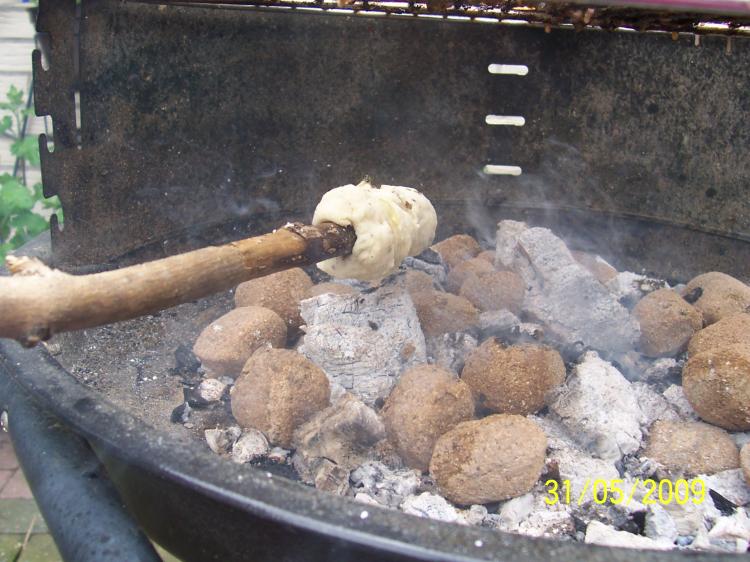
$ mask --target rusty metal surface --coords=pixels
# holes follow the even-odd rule
[[[65,213],[65,231],[53,233],[56,256],[62,265],[77,266],[155,257],[310,217],[319,195],[334,186],[370,176],[377,182],[410,185],[423,189],[439,208],[443,232],[479,229],[502,215],[530,215],[591,239],[619,241],[620,231],[590,234],[628,216],[722,235],[711,239],[711,264],[747,277],[747,264],[736,259],[750,238],[750,206],[745,185],[750,173],[750,131],[743,123],[749,109],[750,51],[746,40],[705,37],[698,47],[690,37],[672,41],[667,35],[539,30],[415,18],[344,16],[283,11],[159,6],[104,0],[84,0],[81,27],[81,147],[62,136],[59,149],[43,158],[45,188],[60,195]],[[51,65],[57,81],[38,85],[39,110],[53,114],[56,135],[70,121],[66,58],[53,52]],[[42,0],[43,30],[51,34],[54,44],[70,29],[70,10],[61,14],[58,3]],[[528,76],[491,75],[487,68],[492,63],[528,65]],[[525,116],[524,127],[488,126],[487,114]],[[521,166],[521,176],[496,176],[483,173],[486,163]]]
[[[743,0],[633,0],[622,2],[603,0],[581,1],[539,0],[126,0],[134,2],[179,6],[219,6],[269,7],[295,9],[344,10],[355,13],[372,13],[415,16],[438,15],[445,17],[472,19],[480,18],[504,21],[524,22],[547,29],[560,26],[571,26],[578,30],[593,28],[608,30],[627,29],[642,31],[690,32],[700,34],[747,35],[750,31],[750,5]]]

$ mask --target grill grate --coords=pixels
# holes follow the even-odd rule
[[[380,16],[441,18],[491,23],[521,24],[544,27],[547,31],[558,27],[571,27],[579,31],[588,28],[596,28],[611,31],[623,31],[684,33],[730,35],[750,35],[750,4],[740,0],[695,0],[689,1],[667,0],[642,0],[619,4],[602,0],[595,2],[527,1],[505,0],[428,0],[422,1],[372,0],[173,0],[131,0],[136,2],[179,5],[195,5],[217,7],[237,7],[313,11]]]

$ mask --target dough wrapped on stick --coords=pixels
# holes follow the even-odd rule
[[[10,256],[6,261],[12,277],[0,277],[0,337],[16,339],[28,347],[46,339],[55,333],[86,328],[134,318],[232,288],[242,282],[287,269],[325,261],[323,269],[335,276],[370,280],[382,278],[395,269],[406,256],[419,253],[431,243],[436,223],[435,211],[425,197],[411,188],[387,186],[378,190],[367,184],[337,188],[325,194],[314,217],[314,225],[289,224],[271,233],[219,246],[213,246],[117,270],[79,276],[52,269],[36,259]]]
[[[379,189],[366,182],[355,185],[350,184],[333,189],[325,194],[316,209],[313,218],[313,225],[329,222],[353,227],[358,237],[350,254],[329,259],[318,264],[320,269],[335,277],[372,281],[379,280],[395,270],[407,256],[417,255],[430,246],[434,238],[437,222],[436,212],[427,198],[417,190],[409,187],[383,185]]]

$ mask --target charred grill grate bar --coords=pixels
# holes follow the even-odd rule
[[[662,32],[731,35],[750,35],[750,4],[740,1],[718,1],[696,0],[692,1],[652,0],[631,1],[620,4],[603,0],[596,2],[580,2],[491,0],[487,2],[475,0],[372,1],[368,0],[177,0],[173,1],[155,0],[129,0],[135,2],[165,4],[180,6],[267,8],[322,11],[349,14],[425,17],[513,24],[526,24],[543,27],[548,30],[554,27],[572,27],[578,31],[588,28],[608,30],[658,31]]]

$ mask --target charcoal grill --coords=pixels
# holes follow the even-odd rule
[[[742,118],[750,113],[749,6],[742,1],[525,2],[469,3],[284,0],[149,2],[114,0],[41,0],[37,30],[47,36],[48,53],[34,53],[36,110],[52,118],[55,139],[40,138],[45,195],[59,195],[65,214],[64,228],[53,222],[50,248],[43,240],[25,251],[41,253],[57,267],[76,272],[106,269],[265,231],[286,220],[308,218],[323,191],[368,175],[379,182],[412,185],[426,192],[439,211],[441,235],[468,231],[487,241],[497,219],[514,218],[551,227],[576,248],[599,253],[621,268],[644,270],[678,282],[703,271],[721,270],[747,281],[750,277],[750,212],[746,188],[750,132]],[[0,341],[0,405],[7,413],[21,463],[63,554],[69,560],[153,560],[157,557],[139,529],[185,560],[403,560],[407,559],[632,560],[633,552],[528,538],[423,520],[362,506],[259,471],[230,465],[195,444],[152,430],[72,378],[44,349],[25,350],[11,341]],[[640,552],[639,560],[678,560],[678,553]]]

